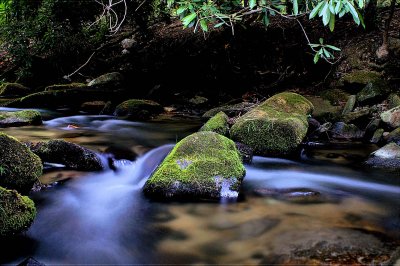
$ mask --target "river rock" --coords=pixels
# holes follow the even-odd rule
[[[399,169],[400,169],[400,146],[393,142],[388,144],[376,151],[370,154],[370,155],[368,159],[365,163],[367,165],[377,168]]]
[[[340,113],[341,107],[332,105],[331,102],[321,97],[313,96],[305,96],[307,100],[308,100],[313,104],[314,108],[313,113],[313,117],[321,121],[330,121],[338,119],[340,117]]]
[[[381,81],[382,75],[383,74],[374,71],[366,70],[355,70],[351,72],[346,74],[342,77],[341,82],[343,82],[345,86],[349,87],[348,84],[352,87],[361,87],[366,85],[369,83]]]
[[[22,196],[14,190],[8,190],[0,186],[0,237],[5,237],[20,233],[21,232],[27,230],[32,223],[36,215],[36,209],[32,200],[31,200],[26,196]]]
[[[29,192],[34,184],[42,174],[42,163],[39,157],[34,154],[24,145],[18,141],[18,140],[3,133],[0,133],[0,186],[10,189],[14,189],[24,194]]]
[[[89,102],[84,102],[81,106],[82,110],[86,112],[98,114],[105,108],[106,104],[104,101],[91,101]]]
[[[0,85],[0,96],[6,97],[23,96],[24,96],[30,93],[31,90],[27,87],[21,84],[17,83],[2,83],[4,84]]]
[[[237,119],[236,123],[231,127],[231,136],[233,140],[243,143],[251,147],[256,154],[267,155],[289,155],[295,151],[306,135],[308,128],[307,115],[313,111],[313,107],[312,103],[302,96],[295,93],[285,92],[273,96],[249,112]]]
[[[194,105],[202,105],[208,102],[208,99],[204,97],[196,95],[196,96],[190,99],[189,102]]]
[[[332,137],[338,139],[359,139],[363,138],[364,134],[364,132],[362,131],[356,126],[352,124],[347,124],[343,122],[338,122],[333,125],[333,126],[331,130],[332,133]]]
[[[45,142],[31,143],[27,144],[31,150],[33,152],[41,158],[44,162],[61,164],[65,166],[70,169],[74,169],[84,171],[96,171],[103,170],[104,167],[98,155],[94,152],[88,149],[73,143],[62,140],[52,140]]]
[[[365,104],[372,103],[376,103],[384,99],[387,95],[389,91],[389,89],[388,84],[381,80],[376,81],[368,83],[357,95],[357,101],[360,103]]]
[[[32,125],[41,125],[42,123],[42,118],[40,112],[32,110],[23,110],[25,111],[9,112],[0,112],[0,127],[14,127]]]
[[[257,105],[253,103],[247,102],[241,102],[243,103],[239,103],[230,105],[225,105],[211,109],[205,113],[203,115],[204,118],[210,118],[214,116],[218,113],[220,112],[224,112],[226,114],[231,117],[236,116],[242,115],[246,113]]]
[[[253,157],[253,149],[250,147],[242,143],[236,142],[235,143],[236,147],[238,150],[242,158],[243,163],[251,164]]]
[[[394,107],[400,106],[400,96],[397,94],[392,93],[392,94],[389,95],[387,100],[389,109],[396,108]]]
[[[380,127],[381,121],[381,119],[377,118],[373,119],[372,119],[366,127],[365,130],[364,138],[367,140],[371,139],[375,133],[377,129],[381,128]]]
[[[381,117],[382,121],[386,123],[393,128],[395,128],[400,127],[400,106],[399,106],[382,113],[380,117]]]
[[[380,128],[381,129],[377,129],[374,133],[371,139],[370,138],[370,143],[377,144],[381,141],[383,137],[384,129]]]
[[[398,145],[400,145],[400,127],[396,129],[389,133],[386,137],[386,139],[388,143],[393,142],[397,144]]]
[[[228,136],[229,134],[229,126],[228,122],[229,118],[224,112],[219,112],[214,116],[207,121],[200,129],[199,131],[210,131],[215,132],[224,136]]]
[[[347,101],[345,106],[342,112],[342,115],[345,115],[353,111],[356,101],[356,95],[351,95],[348,99],[348,101]]]
[[[347,102],[350,96],[351,95],[343,90],[335,88],[336,89],[330,89],[324,90],[319,93],[319,96],[324,99],[329,101],[331,104],[336,106],[341,105]]]
[[[236,147],[234,142],[223,136],[213,132],[206,131],[194,133],[180,141],[148,179],[143,189],[145,194],[150,197],[160,199],[216,200],[223,198],[237,198],[242,180],[245,174],[245,169],[241,161],[240,155]]]
[[[124,78],[119,72],[110,72],[112,73],[107,73],[100,76],[94,79],[88,83],[89,88],[90,87],[94,87],[104,89],[109,89],[111,90],[120,89],[123,84]]]
[[[152,116],[157,115],[163,112],[163,107],[156,102],[149,100],[136,99],[132,99],[121,103],[117,106],[115,110],[114,115],[119,116],[123,116],[127,117],[131,119],[147,119]]]
[[[17,265],[18,266],[46,266],[46,265],[40,262],[34,258],[30,257],[27,258]]]

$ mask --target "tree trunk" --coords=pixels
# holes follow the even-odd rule
[[[394,12],[395,10],[396,0],[391,0],[391,4],[389,13],[389,17],[386,19],[385,23],[385,27],[383,35],[382,45],[378,49],[376,52],[378,59],[384,59],[388,57],[389,53],[389,35],[390,25],[393,18]]]

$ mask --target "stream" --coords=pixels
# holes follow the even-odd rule
[[[30,256],[45,264],[231,264],[255,264],[308,263],[313,260],[341,264],[357,262],[361,265],[388,260],[397,251],[400,241],[400,173],[365,169],[360,163],[377,147],[355,143],[317,144],[303,150],[301,158],[294,160],[255,156],[251,165],[246,165],[246,173],[241,194],[237,202],[201,203],[155,202],[145,198],[141,191],[143,184],[177,141],[197,130],[201,124],[200,119],[165,119],[153,122],[134,122],[115,119],[111,116],[92,116],[83,114],[68,116],[64,113],[53,113],[42,110],[45,122],[42,126],[1,129],[6,133],[24,141],[39,141],[62,138],[100,152],[117,151],[132,154],[132,160],[121,159],[117,161],[118,170],[89,173],[52,168],[45,172],[41,180],[48,188],[30,195],[36,204],[38,212],[35,222],[27,232],[16,238],[8,241],[0,254],[0,263],[16,265]]]

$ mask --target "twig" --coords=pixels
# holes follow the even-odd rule
[[[66,75],[62,78],[69,80],[71,76],[75,75],[75,74],[88,64],[94,55],[95,55],[96,51],[94,52],[93,52],[86,62],[73,72],[71,74],[67,75]]]

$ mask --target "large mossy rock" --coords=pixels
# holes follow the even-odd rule
[[[340,106],[333,106],[329,101],[317,96],[306,96],[307,100],[309,100],[313,105],[314,106],[313,117],[314,118],[321,121],[333,121],[337,120],[340,116],[341,108]]]
[[[24,145],[18,141],[18,140],[3,133],[0,133],[0,186],[10,189],[14,189],[22,193],[28,193],[31,189],[33,185],[41,175],[43,170],[42,163],[39,157],[34,154]]]
[[[147,119],[152,116],[157,115],[163,112],[163,107],[156,102],[150,100],[136,99],[132,99],[123,102],[117,106],[115,110],[114,115],[119,116],[124,116],[130,119]]]
[[[354,86],[364,86],[368,84],[369,83],[377,82],[381,80],[382,78],[382,74],[374,71],[364,70],[355,70],[351,72],[344,75],[341,80],[344,84],[344,85],[348,84]]]
[[[371,154],[365,164],[376,168],[396,169],[400,169],[400,146],[393,142],[388,144],[376,151],[372,153]]]
[[[207,121],[200,129],[199,131],[211,131],[226,136],[229,134],[229,126],[228,121],[229,117],[223,112],[219,112],[214,116]]]
[[[107,73],[100,76],[94,79],[88,83],[89,88],[90,87],[94,87],[104,89],[110,89],[112,90],[116,89],[120,89],[123,83],[124,79],[124,77],[118,72],[110,72],[112,73]]]
[[[395,128],[400,127],[400,106],[395,107],[387,111],[382,113],[380,117],[381,117],[382,121],[386,123],[393,128]]]
[[[275,95],[268,99],[259,106],[239,118],[233,126],[230,131],[232,139],[250,146],[256,154],[267,155],[289,155],[295,151],[306,135],[308,128],[307,115],[313,111],[313,107],[312,103],[302,96],[294,93],[286,92]]]
[[[185,138],[178,143],[165,159],[153,173],[144,186],[144,192],[147,196],[158,199],[197,200],[201,199],[206,200],[217,200],[223,198],[234,198],[238,196],[242,180],[245,174],[245,169],[241,161],[240,155],[233,141],[212,131],[195,133]]]
[[[0,112],[0,127],[14,127],[18,126],[37,125],[41,125],[42,123],[42,118],[40,112],[33,110],[23,110],[25,111],[9,112]]]
[[[5,83],[1,85],[0,86],[0,96],[6,97],[23,96],[24,96],[30,93],[31,90],[27,87],[18,83]]]
[[[31,151],[41,158],[43,162],[56,163],[61,164],[66,166],[67,168],[72,169],[84,171],[96,171],[103,170],[104,167],[98,155],[94,152],[88,149],[73,143],[62,140],[51,140],[47,142],[39,142],[35,144],[28,144]]]
[[[27,230],[32,223],[36,215],[36,209],[32,200],[31,200],[26,196],[22,196],[14,190],[8,190],[0,186],[0,237],[5,237],[20,233],[21,232]]]

